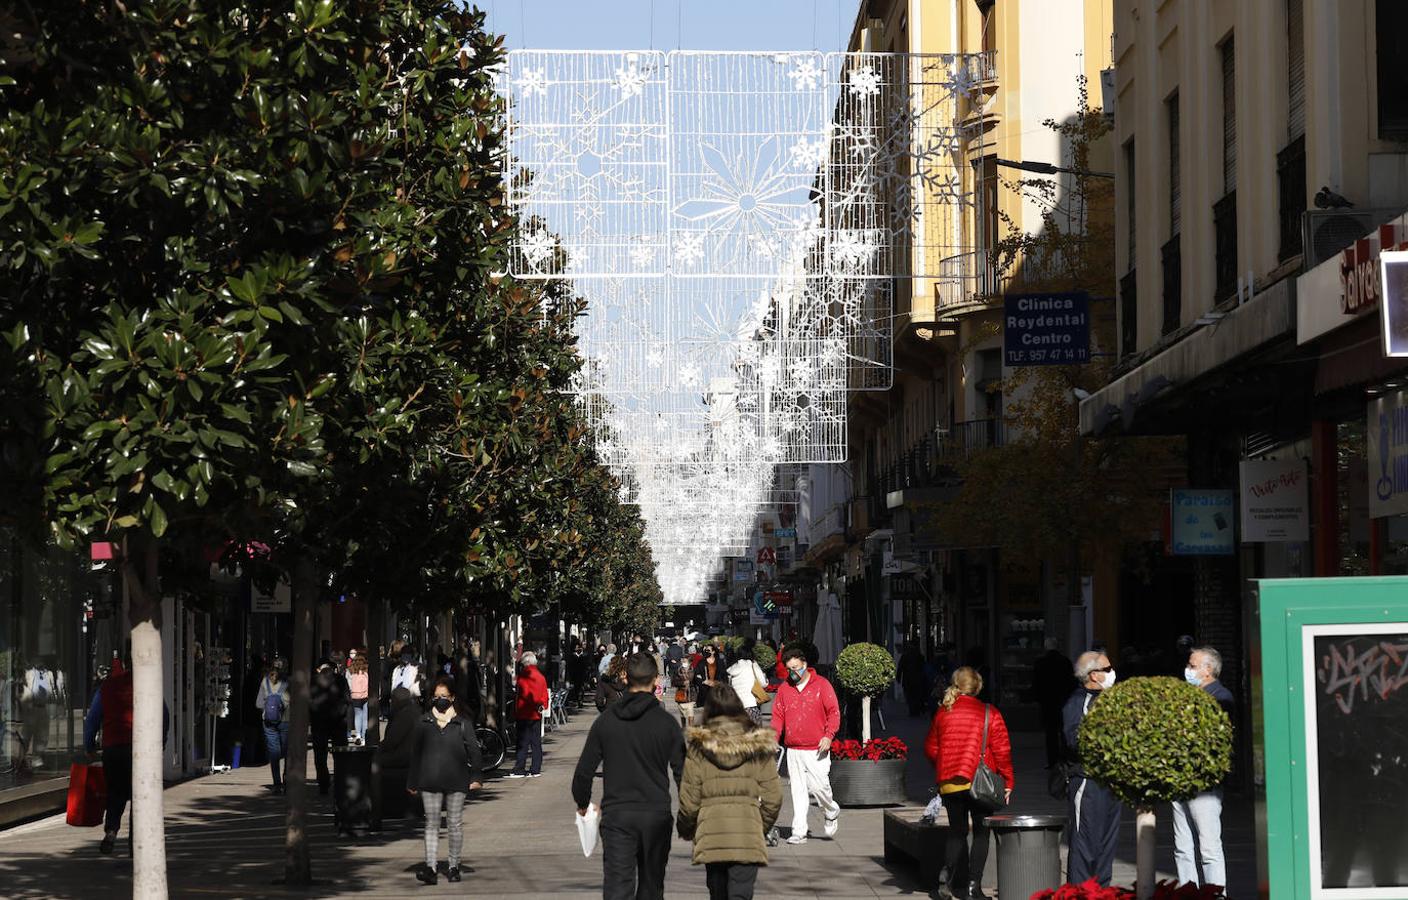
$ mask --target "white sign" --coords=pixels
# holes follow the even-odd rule
[[[1308,477],[1305,462],[1299,459],[1283,460],[1243,460],[1240,465],[1241,502],[1241,541],[1246,542],[1292,542],[1309,540]]]
[[[287,583],[282,582],[277,585],[272,596],[264,593],[256,587],[251,587],[251,613],[291,613],[291,589]]]
[[[1372,519],[1408,512],[1408,395],[1401,390],[1377,398],[1368,404],[1367,441],[1369,496],[1369,512]]]
[[[1381,319],[1385,354],[1390,357],[1408,357],[1408,251],[1385,251],[1380,254],[1381,266]]]

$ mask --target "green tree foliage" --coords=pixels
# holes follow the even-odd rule
[[[1174,678],[1156,677],[1129,679],[1102,693],[1084,720],[1079,731],[1079,751],[1083,766],[1095,779],[1108,786],[1121,801],[1138,810],[1151,809],[1155,804],[1187,799],[1220,783],[1230,771],[1232,751],[1232,727],[1226,713],[1207,692]]]
[[[390,0],[374,3],[290,0],[257,6],[226,0],[158,0],[140,5],[56,0],[5,13],[0,98],[0,483],[11,501],[68,542],[102,538],[124,544],[134,623],[159,626],[158,547],[174,573],[212,549],[268,544],[267,572],[301,573],[297,595],[310,602],[329,585],[390,603],[440,608],[491,597],[496,611],[537,611],[553,603],[586,621],[647,623],[660,596],[638,517],[592,454],[580,414],[563,390],[579,364],[569,332],[581,305],[559,284],[520,283],[500,274],[516,222],[503,200],[501,107],[491,82],[502,44],[483,30],[483,16],[449,0]],[[290,880],[308,879],[301,837],[290,842]],[[306,704],[295,692],[295,743]],[[139,734],[158,728],[139,713]]]

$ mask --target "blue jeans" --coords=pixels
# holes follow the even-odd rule
[[[359,740],[365,740],[368,719],[367,716],[368,705],[366,701],[362,701],[360,705],[356,705],[354,700],[353,711],[353,731]]]
[[[281,722],[277,724],[263,723],[266,746],[266,750],[269,760],[274,786],[281,787],[283,783],[281,763],[287,753],[288,743],[288,722]]]
[[[1176,863],[1179,883],[1199,884],[1197,856],[1202,857],[1202,885],[1226,886],[1226,870],[1221,838],[1221,817],[1223,793],[1220,787],[1197,795],[1187,801],[1172,803]],[[1195,832],[1198,853],[1195,857]]]

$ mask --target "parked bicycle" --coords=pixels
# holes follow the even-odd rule
[[[497,770],[504,762],[511,748],[517,747],[516,728],[512,721],[500,722],[500,728],[496,729],[486,724],[477,726],[475,732],[480,745],[485,771],[490,772]]]

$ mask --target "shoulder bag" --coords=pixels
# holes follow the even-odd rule
[[[979,760],[972,779],[970,793],[974,802],[994,812],[1003,808],[1007,805],[1006,793],[1007,787],[1003,777],[986,764],[986,748],[991,707],[985,704],[984,725]]]
[[[773,697],[766,691],[764,682],[760,681],[758,675],[759,669],[755,661],[752,665],[754,678],[751,688],[751,692],[758,705],[761,706],[769,702]]]

